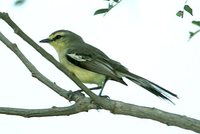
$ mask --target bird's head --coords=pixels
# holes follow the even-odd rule
[[[69,44],[73,44],[71,42],[78,40],[82,40],[82,38],[78,35],[70,31],[66,30],[59,30],[57,31],[56,31],[49,35],[49,37],[40,41],[40,43],[48,43],[53,46],[56,50],[64,49],[64,48],[68,47]]]

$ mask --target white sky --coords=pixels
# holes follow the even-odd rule
[[[156,0],[147,1],[143,0],[125,0],[104,17],[101,15],[93,16],[94,11],[107,5],[103,0],[57,0],[51,1],[45,0],[41,1],[37,0],[29,0],[21,7],[14,7],[11,0],[4,1],[0,0],[0,7],[1,11],[8,12],[13,20],[31,37],[37,42],[45,38],[51,33],[59,29],[67,29],[75,32],[83,37],[85,41],[99,48],[112,58],[124,64],[129,70],[150,80],[177,94],[180,99],[175,101],[176,105],[174,106],[156,97],[138,86],[127,80],[125,81],[130,85],[127,87],[112,81],[108,82],[103,93],[114,99],[143,106],[154,107],[171,112],[180,114],[200,119],[200,110],[198,107],[200,100],[200,87],[199,83],[200,71],[199,54],[200,48],[199,41],[200,35],[195,36],[192,40],[188,42],[189,31],[198,28],[190,24],[192,19],[200,19],[198,14],[200,3],[196,1],[189,1],[191,6],[194,10],[194,18],[185,13],[185,19],[180,19],[175,15],[178,10],[183,9],[184,1],[180,1],[168,0],[164,1]],[[0,115],[0,133],[18,133],[23,134],[30,133],[47,133],[51,134],[56,133],[62,134],[71,133],[85,133],[90,134],[113,133],[117,134],[124,133],[128,134],[139,133],[170,134],[168,133],[185,134],[193,134],[194,132],[174,127],[170,127],[154,121],[126,116],[114,115],[106,111],[91,110],[91,111],[70,116],[37,118],[32,118],[28,119],[20,117],[4,115]],[[0,77],[1,84],[0,93],[0,107],[7,107],[32,108],[48,108],[54,106],[65,106],[70,104],[66,100],[62,98],[35,79],[31,75],[20,61],[16,57],[4,44],[0,43],[0,58],[1,62]],[[49,78],[68,90],[76,90],[77,86],[69,79],[43,58],[27,44],[14,34],[12,30],[1,20],[0,25],[1,32],[7,36],[13,42],[17,43],[20,48],[39,70]],[[44,48],[57,58],[55,51],[48,44],[39,44]]]

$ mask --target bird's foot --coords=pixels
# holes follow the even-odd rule
[[[107,95],[100,95],[98,96],[106,99],[110,99],[111,98]]]
[[[81,97],[83,97],[86,96],[82,93],[81,92],[83,91],[79,90],[76,90],[78,91],[72,91],[74,92],[71,91],[68,96],[68,100],[71,102],[72,101],[79,101],[77,100]]]

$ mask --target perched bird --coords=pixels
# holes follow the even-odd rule
[[[64,65],[68,70],[75,74],[77,78],[79,78],[81,82],[86,83],[95,84],[98,86],[92,89],[101,89],[101,90],[99,95],[101,96],[104,87],[108,79],[109,80],[113,80],[121,83],[125,85],[127,85],[123,80],[122,78],[124,77],[128,79],[147,90],[157,96],[169,101],[173,103],[171,100],[171,97],[175,97],[178,98],[177,95],[148,80],[139,76],[128,71],[128,69],[118,62],[109,58],[109,57],[100,50],[97,48],[88,44],[78,35],[70,31],[66,30],[60,30],[53,32],[49,37],[40,41],[42,43],[48,43],[55,48],[56,52],[57,51],[60,63]]]

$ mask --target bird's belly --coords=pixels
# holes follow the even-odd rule
[[[77,78],[79,78],[81,82],[85,83],[96,84],[100,86],[102,85],[105,80],[105,76],[104,75],[93,72],[90,71],[79,67],[74,65],[75,64],[71,64],[70,62],[65,61],[61,61],[62,64],[71,72],[75,74]]]

